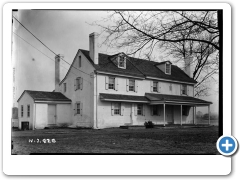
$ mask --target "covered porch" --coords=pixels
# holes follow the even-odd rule
[[[181,96],[152,93],[146,93],[145,96],[139,96],[119,94],[110,94],[100,93],[99,100],[98,116],[100,120],[98,121],[98,125],[104,126],[108,123],[108,126],[115,126],[117,127],[125,125],[134,126],[143,126],[146,121],[152,121],[156,125],[162,126],[171,125],[179,125],[196,124],[196,107],[201,106],[207,106],[209,111],[209,119],[208,124],[210,124],[210,106],[211,102],[209,102],[199,99],[187,96]]]
[[[210,125],[210,114],[211,116],[210,106],[212,102],[207,101],[192,97],[188,96],[180,96],[174,95],[160,94],[146,93],[145,96],[150,101],[149,106],[159,105],[163,107],[163,125],[170,124],[179,124],[182,126],[184,124],[196,124],[196,108],[201,106],[206,106],[208,109],[208,125]],[[172,116],[170,116],[170,119],[173,118],[172,123],[171,123],[171,119],[169,122],[169,115],[172,111]],[[169,113],[169,109],[170,109],[170,113]],[[187,122],[187,118],[188,116],[188,120]],[[183,122],[183,118],[185,118],[184,120]]]

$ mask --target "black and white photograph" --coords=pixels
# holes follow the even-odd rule
[[[99,154],[130,155],[134,154],[143,155],[151,154],[158,155],[217,155],[216,142],[222,132],[221,128],[222,124],[221,107],[221,79],[223,10],[213,9],[183,10],[148,10],[120,10],[116,9],[104,10],[83,10],[79,9],[71,10],[46,10],[17,9],[12,11],[12,49],[13,79],[12,130],[11,138],[12,146],[12,155],[63,154]]]
[[[146,2],[64,3],[7,3],[3,5],[3,25],[2,98],[3,170],[4,176],[19,175],[47,175],[117,176],[196,175],[227,175],[234,174],[236,164],[235,157],[238,151],[236,109],[237,97],[235,89],[238,85],[237,78],[233,76],[238,66],[234,55],[236,50],[235,46],[237,37],[235,25],[236,10],[228,3],[175,3]]]

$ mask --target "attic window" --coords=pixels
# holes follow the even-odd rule
[[[171,73],[171,64],[170,63],[166,63],[165,66],[165,73],[170,75]]]
[[[118,56],[118,67],[121,68],[126,69],[126,57],[122,56]]]

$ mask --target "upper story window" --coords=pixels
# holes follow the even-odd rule
[[[186,95],[187,95],[187,85],[183,85],[182,83],[181,88],[181,94]]]
[[[165,66],[165,73],[167,74],[171,74],[171,64],[170,63],[166,63]]]
[[[63,89],[65,93],[67,90],[67,83],[63,83]]]
[[[21,105],[21,117],[23,117],[24,113],[24,107],[25,106]]]
[[[81,56],[79,56],[78,63],[79,68],[82,66],[81,61]]]
[[[158,92],[157,87],[158,89],[158,82],[157,81],[153,81],[153,92]]]
[[[77,79],[76,77],[75,84],[75,90],[79,90],[78,89],[82,90],[83,88],[83,78],[79,77]]]
[[[129,82],[129,91],[135,91],[135,80],[130,79]]]
[[[76,89],[80,89],[80,78],[77,78],[76,81]]]
[[[113,77],[109,77],[109,87],[107,88],[112,89],[116,88],[115,87],[115,78]]]
[[[30,105],[27,105],[27,117],[30,117]]]
[[[124,56],[118,56],[118,67],[121,68],[126,69],[126,57]]]

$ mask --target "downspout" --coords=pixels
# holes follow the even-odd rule
[[[34,111],[33,118],[33,130],[35,130],[35,126],[36,116],[36,104],[34,102],[34,106],[33,113]]]
[[[98,102],[97,104],[98,100],[98,96],[97,85],[97,71],[96,74],[96,127],[98,130]]]

